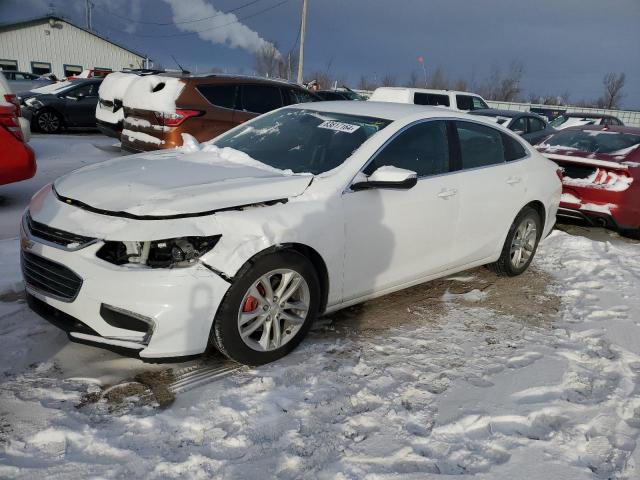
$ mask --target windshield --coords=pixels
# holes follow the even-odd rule
[[[307,173],[319,174],[330,170],[340,165],[364,142],[391,122],[383,119],[328,112],[321,112],[304,109],[284,109],[261,116],[249,125],[224,135],[213,143],[220,148],[229,147],[243,152],[255,159],[272,167],[284,170],[290,169],[295,173]]]
[[[585,117],[572,117],[561,115],[556,118],[550,122],[550,126],[557,128],[562,125],[564,129],[571,126],[575,126],[592,125],[597,123],[597,119]]]
[[[559,133],[552,135],[541,147],[553,147],[571,150],[578,150],[591,153],[597,153],[614,154],[618,152],[640,144],[640,135],[626,133],[596,130],[566,130]]]

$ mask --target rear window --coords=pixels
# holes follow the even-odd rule
[[[274,110],[283,106],[283,102],[280,90],[278,87],[267,85],[241,85],[241,108],[247,111],[262,114]]]
[[[570,150],[577,150],[592,153],[596,153],[615,154],[621,151],[635,147],[640,144],[640,135],[627,133],[596,130],[565,130],[551,136],[542,146],[545,147],[553,147]]]
[[[505,150],[503,144],[503,137],[507,137],[502,132],[490,127],[469,122],[457,121],[455,123],[459,139],[461,160],[463,169],[470,169],[505,163]]]
[[[440,106],[444,106],[449,107],[450,105],[449,96],[445,95],[433,94],[416,92],[414,95],[414,103],[419,105]]]
[[[316,101],[317,99],[309,93],[302,90],[294,89],[284,89],[283,93],[290,98],[287,104],[307,103]]]
[[[210,103],[215,106],[231,109],[234,109],[236,105],[236,85],[201,85],[196,88],[206,99]]]

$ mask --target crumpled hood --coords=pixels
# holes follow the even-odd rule
[[[260,163],[246,156],[229,160],[215,152],[188,152],[173,150],[119,158],[79,169],[58,179],[54,184],[57,195],[91,208],[113,213],[134,216],[172,216],[186,214],[194,214],[294,197],[303,193],[311,181],[312,175],[292,175]]]

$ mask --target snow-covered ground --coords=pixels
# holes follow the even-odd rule
[[[21,300],[16,239],[0,240],[0,478],[327,478],[336,479],[437,478],[520,479],[630,479],[640,477],[640,451],[637,447],[640,422],[640,244],[610,236],[596,240],[558,230],[543,242],[530,272],[516,279],[497,279],[482,268],[321,319],[309,338],[291,356],[268,366],[230,370],[213,381],[177,394],[173,402],[160,409],[138,374],[171,372],[173,386],[180,384],[181,368],[193,366],[195,373],[226,366],[217,356],[197,363],[151,365],[96,348],[69,343],[65,335],[27,310]],[[91,147],[98,140],[82,137],[76,155],[72,140],[57,137],[52,152],[69,165],[111,155]],[[129,399],[109,394],[130,387]],[[48,150],[37,149],[41,163],[48,162]]]

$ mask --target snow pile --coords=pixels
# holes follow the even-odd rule
[[[202,163],[217,164],[221,161],[240,166],[246,166],[287,176],[294,175],[294,172],[290,169],[283,170],[275,168],[254,159],[247,154],[238,150],[228,147],[220,148],[210,142],[200,143],[191,134],[182,133],[183,145],[178,148],[186,153],[185,160]],[[212,155],[188,155],[197,152],[206,152]],[[303,173],[297,175],[311,175]]]
[[[116,100],[122,101],[126,91],[132,82],[139,77],[135,74],[120,72],[116,72],[107,75],[100,85],[99,92],[100,99],[112,102]],[[124,109],[120,108],[114,113],[112,108],[103,107],[99,102],[96,109],[96,119],[114,124],[118,123],[124,119]]]
[[[628,189],[633,181],[633,177],[608,170],[597,168],[592,174],[585,178],[574,178],[566,176],[563,176],[563,184],[569,186],[586,187],[602,189],[610,191],[620,192]]]
[[[19,243],[17,239],[8,239],[6,240],[0,240],[0,296],[7,293],[21,291],[23,288],[22,276],[18,267],[19,249]]]
[[[54,83],[33,89],[30,91],[39,94],[52,94],[72,85],[74,83],[70,81],[64,81],[60,82]]]
[[[131,108],[161,112],[171,113],[176,111],[176,107],[175,102],[184,88],[186,84],[178,78],[168,77],[157,75],[139,76],[131,82],[125,92],[123,100],[124,106]]]
[[[140,141],[146,143],[151,143],[156,145],[160,145],[165,143],[165,141],[161,139],[148,134],[143,132],[134,131],[126,129],[123,129],[121,135],[124,139],[125,136],[129,141]]]

